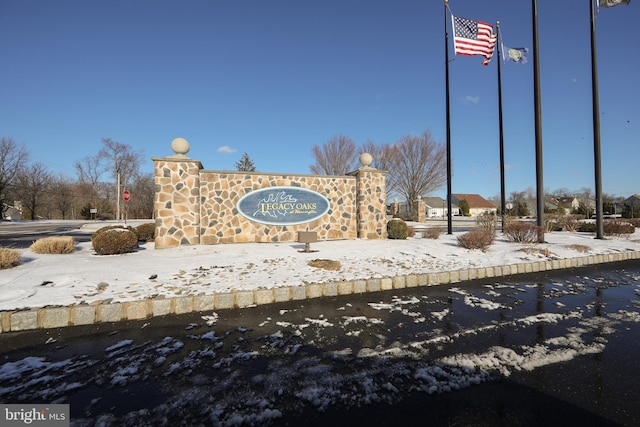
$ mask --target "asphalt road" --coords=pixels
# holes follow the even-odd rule
[[[90,232],[80,230],[81,225],[88,223],[85,221],[34,222],[0,222],[0,247],[21,249],[27,248],[36,240],[43,237],[62,236],[73,236],[76,242],[85,242],[90,240],[91,236]]]
[[[65,221],[62,220],[58,221],[24,221],[14,222],[0,221],[0,247],[22,249],[28,248],[33,242],[40,238],[55,236],[72,236],[77,243],[90,241],[91,237],[91,232],[87,230],[81,230],[82,225],[93,225],[93,229],[115,224],[112,222],[95,222],[80,220],[71,220]],[[465,232],[474,227],[475,223],[473,219],[459,217],[455,217],[452,223],[453,230],[457,232]],[[433,218],[427,220],[424,225],[430,227],[443,227],[446,231],[447,225],[446,218]],[[141,222],[150,222],[154,220],[130,220],[133,226]]]
[[[227,425],[318,426],[336,425],[523,426],[539,425],[640,426],[640,410],[637,404],[640,342],[640,265],[635,261],[614,264],[504,278],[499,282],[481,280],[459,284],[280,303],[272,305],[96,325],[0,334],[0,401],[14,403],[42,401],[70,403],[73,422],[85,426]]]

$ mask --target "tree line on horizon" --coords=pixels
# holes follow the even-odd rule
[[[129,145],[106,138],[102,139],[102,146],[95,155],[82,158],[74,163],[75,177],[52,173],[43,162],[30,162],[30,153],[24,144],[19,144],[11,138],[3,136],[0,140],[0,218],[4,219],[9,209],[13,207],[22,211],[22,219],[111,219],[138,218],[153,218],[154,177],[152,173],[142,173],[140,168],[142,164],[143,152],[135,150]],[[122,201],[122,194],[126,188],[132,196],[128,202]]]
[[[141,173],[143,154],[130,146],[107,138],[102,139],[102,146],[95,155],[82,158],[74,163],[76,178],[51,173],[43,163],[29,161],[29,153],[24,144],[18,144],[12,138],[2,137],[0,141],[0,218],[5,219],[8,208],[21,204],[23,219],[94,219],[153,218],[154,200],[154,173]],[[325,144],[312,146],[312,153],[315,163],[309,166],[311,173],[322,175],[345,175],[359,167],[359,157],[363,152],[372,155],[372,167],[386,171],[387,197],[398,196],[407,201],[414,200],[419,196],[426,196],[442,188],[446,183],[446,152],[444,144],[435,141],[428,130],[419,135],[410,134],[391,144],[376,144],[369,140],[359,146],[350,138],[341,134],[331,137]],[[512,191],[508,200],[514,205],[509,214],[519,216],[536,216],[529,208],[535,205],[536,193],[530,188],[524,191]],[[594,198],[592,189],[586,188],[574,191],[563,188],[545,192],[546,197],[552,199],[575,197],[581,202],[575,212],[589,216],[590,208],[588,200]],[[640,216],[640,210],[626,209],[623,198],[605,194],[603,198],[604,213],[618,212],[625,216]],[[246,151],[235,165],[238,171],[256,172],[256,166]],[[126,188],[132,196],[128,202],[122,201],[122,193]],[[500,195],[487,198],[500,207]]]

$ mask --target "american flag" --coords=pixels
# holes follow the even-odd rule
[[[493,55],[497,38],[491,25],[480,21],[475,21],[463,18],[452,16],[454,32],[454,44],[455,54],[472,56],[475,55],[482,55],[485,59],[482,65],[488,65]]]

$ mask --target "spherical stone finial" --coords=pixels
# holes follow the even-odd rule
[[[372,155],[368,153],[362,153],[359,158],[359,160],[362,166],[366,168],[370,166],[373,160]]]
[[[186,153],[190,150],[190,145],[188,141],[186,139],[182,138],[176,138],[172,140],[171,146],[172,150],[176,153],[176,156],[181,157],[185,157]]]

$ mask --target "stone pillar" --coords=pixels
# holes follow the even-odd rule
[[[186,154],[189,150],[189,144],[184,138],[175,138],[170,145],[176,154],[165,158],[153,158],[155,175],[154,180],[155,189],[154,204],[154,213],[156,224],[155,248],[159,249],[200,243],[200,183],[199,172],[202,168],[201,161],[189,159]]]
[[[398,215],[399,209],[399,204],[396,199],[391,205],[391,213],[392,217],[396,217]]]
[[[370,166],[372,159],[371,154],[365,153],[360,156],[360,162],[362,167],[353,173],[356,177],[356,205],[357,227],[358,238],[365,239],[387,239],[386,221],[386,171],[380,171]]]
[[[410,215],[412,220],[417,222],[422,223],[426,222],[426,207],[425,203],[419,195],[411,204],[411,213]]]

